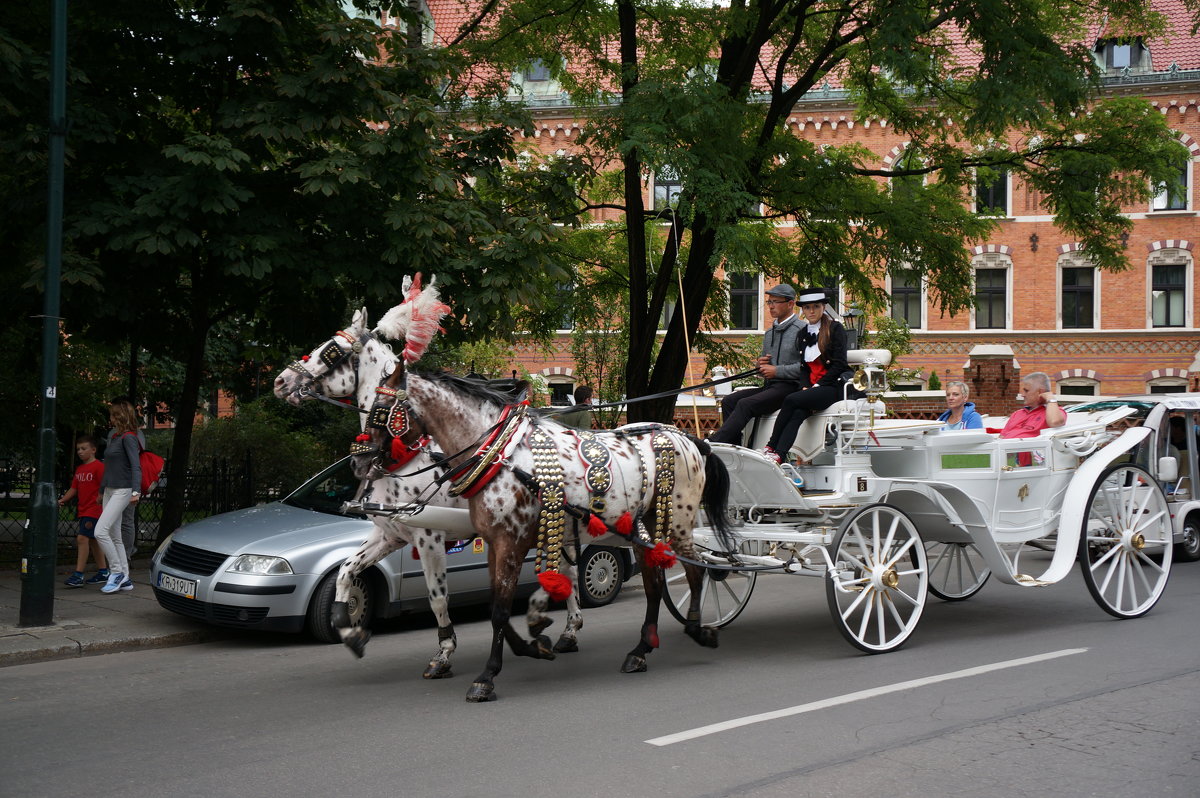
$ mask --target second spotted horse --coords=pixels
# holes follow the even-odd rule
[[[524,639],[511,626],[510,615],[518,575],[529,550],[534,550],[539,579],[552,596],[566,587],[555,570],[569,529],[582,527],[595,537],[616,535],[632,543],[641,569],[648,603],[638,642],[625,658],[622,672],[646,671],[646,656],[659,645],[658,617],[663,591],[662,569],[682,560],[691,588],[691,601],[685,617],[685,632],[702,646],[717,647],[717,629],[701,626],[700,603],[703,568],[693,563],[692,530],[703,502],[714,531],[732,547],[726,515],[729,480],[727,470],[705,443],[674,428],[655,424],[632,425],[607,433],[585,433],[530,414],[525,405],[476,382],[449,375],[410,373],[401,362],[381,390],[383,404],[402,409],[451,456],[451,493],[468,497],[472,524],[488,544],[492,597],[493,642],[488,662],[467,693],[468,702],[495,700],[494,678],[501,671],[505,640],[517,656],[552,658],[546,638]],[[385,433],[375,430],[373,437],[381,443]]]

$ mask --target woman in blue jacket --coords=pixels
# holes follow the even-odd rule
[[[938,420],[944,422],[946,430],[983,429],[983,423],[981,415],[976,411],[974,403],[967,401],[969,394],[969,387],[961,381],[948,382],[945,390],[948,409],[940,415]]]

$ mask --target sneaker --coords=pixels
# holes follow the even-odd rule
[[[119,590],[124,591],[133,591],[134,586],[131,579],[127,579],[120,585]]]
[[[92,576],[85,580],[85,584],[97,584],[107,582],[110,575],[110,570],[106,568],[99,570]]]
[[[111,572],[106,584],[101,589],[101,593],[112,593],[118,591],[125,580],[124,574],[117,572]]]
[[[776,464],[782,464],[782,457],[769,446],[764,446],[760,453]]]
[[[83,572],[75,571],[66,579],[64,583],[67,587],[74,588],[82,587],[84,584],[84,577]]]

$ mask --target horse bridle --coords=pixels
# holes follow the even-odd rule
[[[353,384],[349,396],[355,395],[358,390],[358,358],[364,346],[364,341],[369,341],[375,338],[375,334],[368,330],[360,340],[343,330],[338,330],[318,352],[317,359],[325,368],[323,373],[317,374],[310,370],[303,360],[295,360],[285,368],[300,375],[302,379],[295,392],[302,398],[310,398],[363,413],[368,411],[327,396],[320,388],[323,381],[333,370],[348,360],[350,361]],[[349,349],[344,349],[338,342],[339,338],[349,343]]]

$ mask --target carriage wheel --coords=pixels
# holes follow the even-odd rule
[[[862,508],[847,518],[833,540],[832,557],[835,566],[825,584],[830,612],[840,632],[851,644],[868,653],[879,653],[892,650],[903,644],[914,630],[923,611],[929,582],[925,551],[915,526],[901,510],[885,504],[872,504]]]
[[[1142,467],[1126,464],[1118,464],[1104,472],[1093,487],[1079,544],[1079,560],[1089,592],[1106,612],[1119,618],[1140,617],[1151,609],[1165,590],[1173,552],[1171,522],[1165,497],[1157,482]]]
[[[753,590],[758,574],[754,571],[733,571],[706,569],[704,573],[700,605],[701,616],[700,620],[703,625],[719,628],[727,625],[737,618],[747,603]],[[668,610],[679,622],[685,623],[691,592],[683,566],[677,565],[664,573],[665,591],[665,603]],[[742,553],[757,555],[762,549],[762,541],[745,541],[739,549]]]
[[[972,543],[945,543],[934,541],[925,544],[929,575],[929,591],[942,600],[951,601],[965,600],[979,591],[989,579],[991,572],[987,566],[979,549]]]

